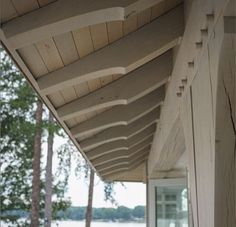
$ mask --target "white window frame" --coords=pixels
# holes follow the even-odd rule
[[[156,187],[169,186],[185,186],[187,190],[187,179],[183,178],[170,178],[168,179],[149,179],[148,186],[148,191],[149,189],[148,196],[148,201],[149,219],[149,227],[157,227],[156,224]]]

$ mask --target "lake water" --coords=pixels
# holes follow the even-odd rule
[[[144,227],[147,226],[143,223],[122,223],[104,222],[92,222],[91,227]],[[52,223],[52,227],[85,227],[85,222],[83,221],[57,221]],[[4,223],[0,221],[0,227],[14,227],[13,225],[9,225],[5,224]]]
[[[145,223],[122,223],[104,222],[92,222],[91,227],[144,227],[146,226]],[[52,225],[52,227],[83,227],[85,226],[85,222],[83,221],[58,221],[56,224],[55,221]]]

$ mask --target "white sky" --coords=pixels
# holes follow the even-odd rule
[[[114,188],[115,190],[115,198],[118,203],[118,205],[123,205],[132,208],[137,205],[145,205],[146,193],[146,188],[145,184],[141,183],[125,183],[125,187],[123,186],[119,183],[117,183]],[[76,177],[72,175],[70,178],[69,183],[69,190],[68,194],[71,198],[72,202],[73,205],[78,206],[87,206],[88,186],[83,180],[83,179],[80,180],[76,179]],[[94,193],[93,206],[96,207],[110,207],[113,205],[109,202],[105,202],[104,200],[103,183],[98,179],[100,178],[96,177],[95,182]]]
[[[115,187],[114,185],[115,196],[114,196],[118,204],[132,208],[138,205],[146,205],[146,185],[142,183],[124,183],[124,187],[120,183],[116,183]],[[85,179],[78,179],[74,174],[73,169],[69,179],[69,183],[68,187],[69,189],[67,195],[71,200],[73,206],[86,206],[88,197],[88,183],[83,180]],[[93,207],[109,207],[114,206],[109,202],[105,202],[104,199],[103,182],[96,176],[95,181],[93,203]],[[60,137],[56,137],[54,141],[54,151],[61,145],[67,141]],[[43,162],[45,165],[46,155],[46,145],[44,142],[43,147],[43,153],[44,155]],[[55,170],[57,161],[54,157],[53,164]]]

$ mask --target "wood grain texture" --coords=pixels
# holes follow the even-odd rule
[[[142,141],[146,138],[149,137],[154,134],[154,133],[156,129],[156,124],[154,124],[142,130],[138,133],[134,135],[127,138],[118,139],[120,140],[118,141],[124,140],[126,144],[126,146],[133,146],[138,143]],[[93,141],[88,139],[81,142],[80,144],[84,151],[86,152],[99,146],[103,144],[108,143],[108,141],[99,141],[95,143],[93,143]],[[112,141],[115,141],[115,137],[114,140]]]
[[[134,150],[136,151],[145,147],[151,144],[153,139],[153,136],[149,136],[151,137],[148,137],[139,143],[138,143],[131,148],[131,145],[129,148],[125,142],[120,140],[104,144],[93,149],[87,152],[86,153],[87,156],[92,160],[106,154],[112,154],[117,152],[115,151],[124,150],[122,151],[126,150],[128,152],[127,150]]]
[[[98,115],[86,121],[81,123],[70,129],[72,134],[77,137],[84,135],[88,133],[95,132],[99,130],[103,130],[107,128],[116,126],[121,125],[127,125],[140,118],[146,114],[153,110],[157,107],[160,106],[164,99],[164,86],[139,99],[133,102],[128,105],[121,106],[117,106]]]
[[[171,52],[168,52],[148,63],[118,80],[102,88],[95,91],[84,97],[75,100],[57,109],[58,114],[61,118],[65,120],[79,115],[87,113],[91,111],[106,107],[118,105],[126,105],[142,97],[165,84],[168,80],[171,73],[172,65],[172,57]],[[129,84],[129,86],[125,85]]]
[[[38,83],[41,91],[47,94],[61,89],[62,88],[80,83],[103,76],[117,74],[125,74],[131,71],[164,53],[178,44],[179,39],[183,31],[183,7],[179,6],[173,10],[137,31],[94,53],[68,66],[39,78]],[[146,38],[146,37],[148,37],[148,42]]]
[[[132,16],[163,1],[164,0],[133,0],[125,1],[109,0],[111,1],[101,0],[98,3],[91,0],[59,0],[55,2],[23,16],[9,22],[3,27],[5,34],[12,46],[16,49],[29,45],[41,40],[57,35],[88,26],[111,21],[124,20],[127,18],[131,21],[134,16]],[[21,14],[39,7],[37,0],[27,1],[29,0],[13,0],[16,8]],[[46,18],[43,20],[40,18]]]

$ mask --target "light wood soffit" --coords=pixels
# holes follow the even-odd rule
[[[128,144],[125,146],[129,146],[134,145],[140,142],[146,138],[154,133],[156,128],[156,124],[154,124],[144,129],[138,133],[134,135],[129,138],[124,140]],[[80,144],[82,148],[85,152],[90,150],[101,145],[106,143],[106,141],[101,141],[96,143],[92,143],[92,141],[88,140],[89,141],[85,140],[80,143]]]
[[[127,105],[116,106],[111,109],[99,114],[92,118],[79,124],[72,128],[70,130],[73,136],[77,137],[85,135],[88,133],[93,133],[99,130],[103,130],[107,128],[114,127],[120,125],[127,125],[140,118],[146,114],[153,110],[157,107],[160,106],[163,101],[165,96],[165,92],[164,87],[161,87],[147,95]]]
[[[162,16],[135,32],[107,46],[102,49],[87,56],[73,63],[39,78],[38,83],[42,93],[47,94],[63,89],[67,87],[93,79],[108,75],[119,74],[125,74],[141,66],[151,60],[159,56],[175,46],[179,43],[179,40],[183,33],[184,26],[183,19],[183,6],[179,6],[168,13]]]
[[[136,121],[135,121],[129,125],[125,126],[118,126],[107,129],[103,131],[84,140],[80,141],[80,143],[86,142],[88,144],[100,144],[107,143],[118,140],[123,139],[127,139],[137,134],[143,130],[151,125],[155,125],[157,121],[157,118],[159,118],[160,112],[159,107],[156,111],[156,109],[154,110],[150,113],[141,118]]]
[[[126,76],[119,79],[83,97],[77,99],[69,103],[62,106],[57,109],[58,116],[64,120],[67,120],[80,115],[85,114],[92,111],[97,110],[111,106],[118,105],[126,105],[142,97],[165,84],[171,74],[172,66],[172,52],[168,52],[139,68],[133,71]]]
[[[91,161],[94,159],[106,154],[113,153],[120,150],[126,150],[131,149],[131,148],[128,147],[126,142],[123,140],[118,140],[118,141],[107,143],[97,147],[87,152],[86,151],[86,155]],[[149,136],[144,140],[132,147],[132,148],[133,149],[136,150],[141,149],[152,143],[153,139],[153,136]]]
[[[145,160],[136,167],[131,170],[125,171],[119,171],[116,173],[107,174],[107,175],[102,177],[103,180],[107,182],[121,181],[124,182],[144,182],[145,176]]]
[[[141,160],[145,160],[147,158],[148,154],[148,152],[143,154],[136,156],[138,157],[132,160],[131,160],[128,158],[122,158],[111,161],[108,163],[102,164],[98,166],[95,167],[97,171],[103,173],[107,171],[114,170],[112,169],[120,168],[121,165],[123,167],[124,165],[128,167],[131,165],[138,163],[140,163]]]
[[[128,165],[126,164],[122,164],[119,166],[117,166],[113,169],[102,171],[99,172],[100,175],[105,178],[109,176],[109,177],[114,174],[116,173],[127,172],[125,171],[130,171],[136,168],[140,165],[146,161],[146,158],[144,158],[131,165],[126,166]]]
[[[140,149],[137,151],[133,151],[129,153],[128,151],[117,151],[117,154],[114,153],[113,155],[110,154],[102,156],[92,161],[92,162],[96,169],[99,169],[99,166],[107,164],[105,165],[111,167],[113,166],[109,164],[112,162],[116,160],[120,160],[121,165],[122,163],[123,158],[127,158],[126,159],[125,163],[130,165],[138,160],[142,157],[142,158],[147,156],[149,151],[150,151],[150,144],[142,149]]]
[[[6,37],[13,48],[17,49],[34,43],[41,40],[77,29],[96,24],[113,21],[123,20],[157,4],[163,2],[163,0],[128,0],[124,1],[116,0],[101,0],[97,1],[91,0],[59,0],[42,8],[35,10],[20,17],[18,17],[10,21],[3,25],[3,29]]]

